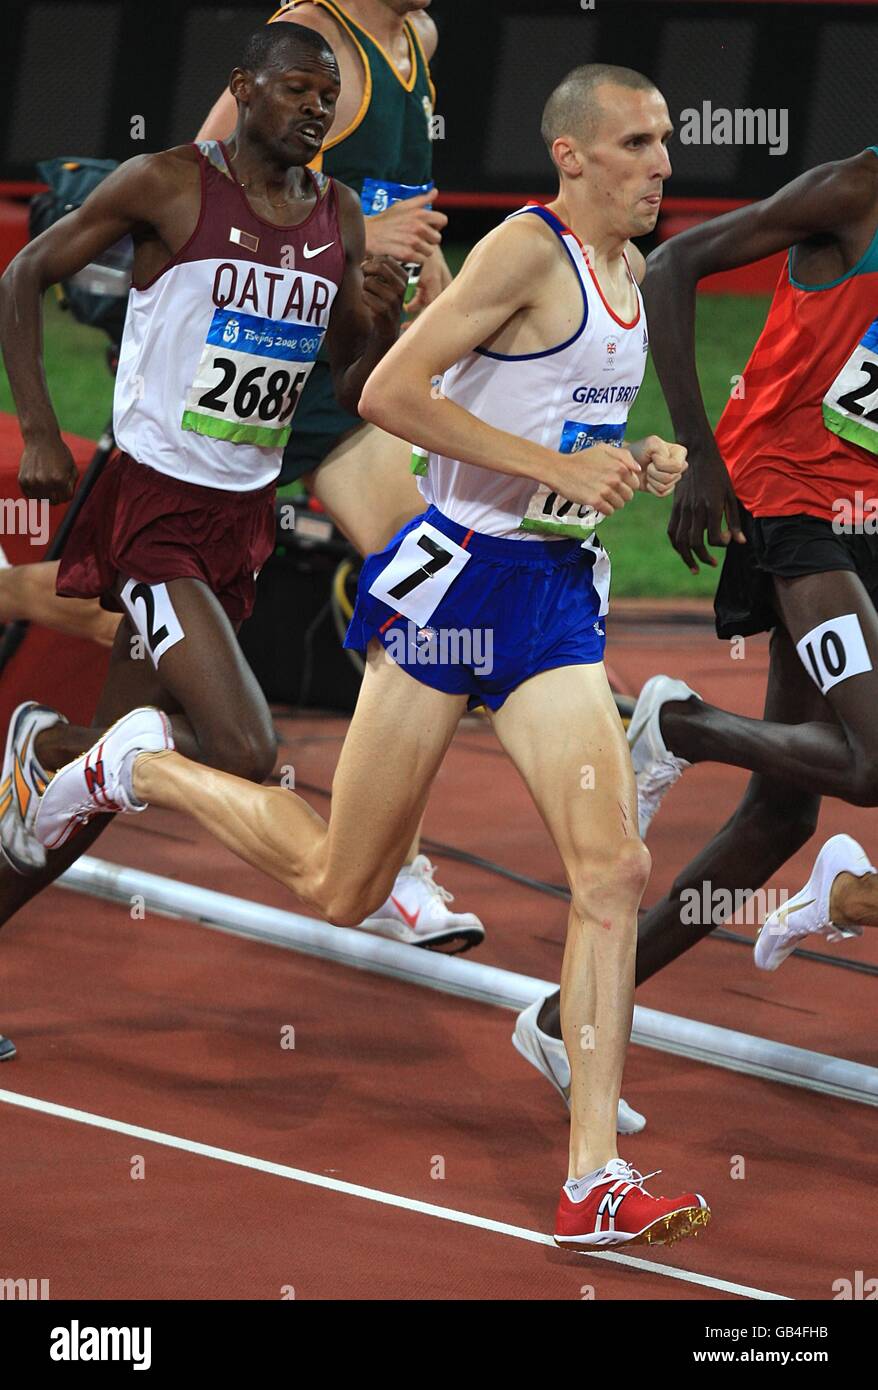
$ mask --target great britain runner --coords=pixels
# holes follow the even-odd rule
[[[58,773],[41,800],[35,826],[44,843],[60,843],[105,807],[89,787],[100,759],[105,799],[127,810],[153,804],[186,811],[241,857],[272,875],[333,923],[357,923],[386,896],[460,716],[470,700],[487,704],[497,736],[525,780],[564,864],[572,896],[562,978],[562,1023],[571,1069],[571,1129],[568,1177],[560,1197],[554,1238],[568,1248],[675,1240],[705,1226],[711,1213],[703,1196],[655,1197],[616,1148],[617,1107],[632,1016],[636,917],[651,862],[637,831],[636,791],[626,741],[602,663],[610,565],[592,532],[598,519],[625,505],[639,486],[662,495],[672,489],[685,466],[685,450],[655,437],[625,445],[626,414],[642,380],[648,338],[639,287],[644,262],[629,239],[653,230],[670,167],[666,147],[671,128],[664,99],[648,79],[627,69],[592,65],[570,73],[547,101],[542,130],[560,179],[560,195],[547,209],[523,208],[475,248],[458,278],[416,322],[373,373],[359,402],[362,415],[403,438],[418,440],[428,456],[427,511],[365,565],[349,640],[367,645],[365,679],[335,774],[328,824],[292,792],[253,785],[149,744],[157,712],[142,708],[118,722],[100,743]],[[399,662],[388,645],[394,627],[405,621],[429,647],[446,630],[492,629],[495,653],[488,670],[468,660]]]

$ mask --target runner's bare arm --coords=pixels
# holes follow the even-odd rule
[[[578,455],[564,455],[492,426],[442,396],[433,386],[450,366],[497,333],[519,311],[533,307],[543,278],[551,273],[557,253],[551,243],[537,231],[512,221],[496,229],[473,250],[457,278],[434,304],[428,307],[397,343],[370,378],[360,402],[360,414],[392,433],[430,450],[503,473],[535,479],[573,501],[597,506],[605,514],[628,502],[638,484],[639,466],[627,450],[598,445]]]
[[[670,239],[649,256],[643,289],[649,320],[655,325],[651,340],[654,359],[678,440],[689,448],[690,471],[679,487],[669,530],[673,544],[694,573],[698,571],[694,556],[710,566],[717,563],[704,544],[704,531],[711,545],[727,545],[731,533],[743,542],[735,496],[711,431],[698,383],[695,350],[695,307],[697,282],[704,276],[750,263],[819,235],[838,234],[864,217],[875,195],[874,173],[862,154],[850,160],[821,166],[802,175],[769,198],[714,219]],[[724,512],[731,529],[722,530]]]
[[[227,140],[235,130],[237,123],[237,102],[227,86],[215,102],[201,126],[195,137],[196,141]]]
[[[333,305],[326,339],[336,400],[355,415],[363,388],[369,376],[397,338],[407,280],[407,275],[398,262],[389,256],[366,256],[365,223],[357,195],[345,185],[336,183],[339,202],[339,217],[346,254],[345,274]]]
[[[111,173],[78,209],[71,212],[20,251],[0,280],[0,343],[25,445],[19,479],[25,495],[60,502],[71,496],[77,474],[63,441],[47,388],[42,359],[42,295],[49,286],[73,275],[127,234],[154,236],[155,209],[168,202],[170,157],[166,151],[160,155],[140,155]]]
[[[435,21],[429,13],[425,11],[414,12],[408,16],[409,21],[417,34],[428,63],[432,61],[438,46],[438,29]]]

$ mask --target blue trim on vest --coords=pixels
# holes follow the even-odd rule
[[[565,342],[553,348],[535,353],[511,355],[493,352],[482,347],[475,347],[474,353],[499,361],[517,361],[534,360],[554,355],[572,345],[582,335],[588,320],[588,300],[584,282],[578,266],[564,238],[566,233],[559,219],[548,209],[539,204],[521,209],[509,216],[507,220],[529,213],[539,216],[559,238],[575,272],[579,283],[583,300],[583,319],[577,331]]]
[[[806,285],[798,281],[794,277],[792,269],[792,246],[788,251],[788,276],[791,286],[805,292],[818,292],[834,288],[859,274],[868,273],[878,273],[878,226],[866,252],[854,266],[842,276],[833,281],[818,285]],[[873,145],[866,148],[878,157],[878,145]]]

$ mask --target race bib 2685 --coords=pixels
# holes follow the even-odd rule
[[[215,309],[193,383],[186,395],[181,428],[234,443],[244,443],[270,448],[283,448],[289,439],[292,416],[316,358],[325,330],[316,326]]]

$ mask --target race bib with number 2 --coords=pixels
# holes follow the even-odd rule
[[[878,318],[872,323],[824,397],[822,407],[824,425],[833,433],[873,453],[878,454]]]

